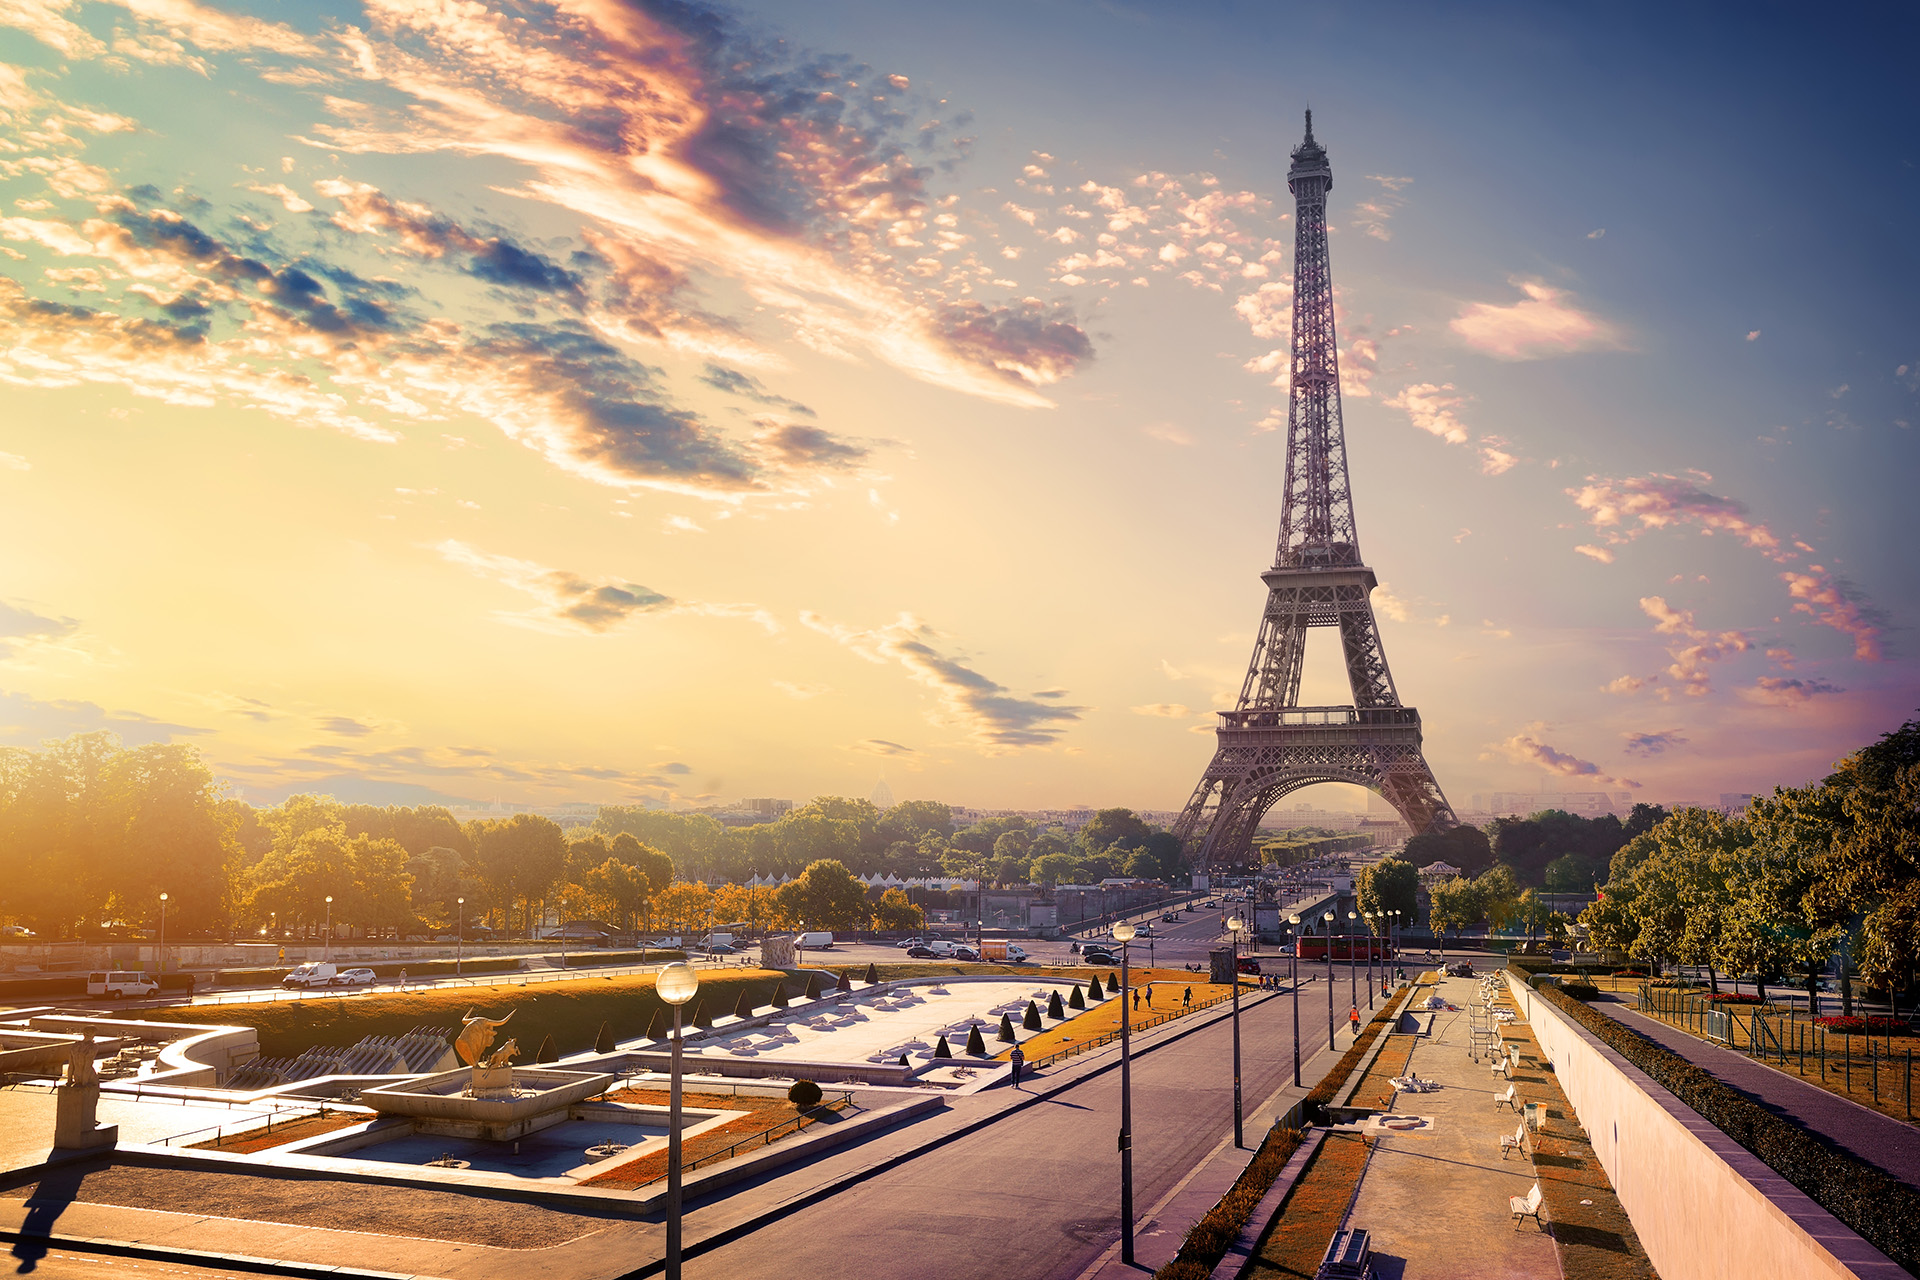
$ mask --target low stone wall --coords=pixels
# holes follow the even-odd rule
[[[1573,1107],[1656,1270],[1664,1280],[1812,1280],[1817,1277],[1895,1280],[1908,1274],[1813,1201],[1509,972],[1506,981]]]

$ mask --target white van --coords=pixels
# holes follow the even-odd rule
[[[91,996],[106,996],[111,998],[144,997],[158,990],[159,983],[145,973],[136,971],[93,971],[88,974],[87,993]]]
[[[812,949],[831,948],[834,942],[834,934],[829,931],[811,931],[800,934],[798,940],[798,945],[803,948]]]
[[[295,989],[330,986],[337,973],[337,968],[332,962],[306,962],[294,968],[282,981],[283,988]]]

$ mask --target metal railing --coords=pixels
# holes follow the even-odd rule
[[[851,1092],[844,1092],[831,1102],[824,1101],[813,1108],[740,1140],[723,1149],[705,1154],[692,1160],[682,1160],[681,1173],[691,1172],[705,1165],[720,1163],[732,1158],[741,1151],[756,1146],[770,1145],[781,1137],[798,1132],[821,1111],[837,1112],[843,1110],[856,1109]],[[646,1187],[665,1178],[668,1170],[663,1171],[638,1184],[637,1187]]]
[[[1193,1012],[1212,1007],[1233,999],[1230,991],[1176,1009],[1129,1019],[1129,1034],[1146,1030]],[[1098,1037],[1068,1045],[1054,1052],[1027,1060],[1027,1067],[1037,1069],[1116,1042],[1121,1038],[1121,1031],[1117,1028]],[[1258,990],[1258,987],[1247,987],[1243,984],[1244,990]]]

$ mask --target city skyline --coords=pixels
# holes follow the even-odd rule
[[[1554,789],[1702,799],[1804,783],[1914,714],[1920,683],[1910,637],[1920,590],[1899,508],[1920,461],[1920,270],[1905,235],[1917,203],[1911,85],[1894,62],[1915,21],[1888,8],[1834,23],[1790,9],[1674,18],[1656,50],[1634,36],[1657,11],[1592,18],[1489,5],[1452,20],[1408,5],[1330,15],[1237,6],[980,5],[961,26],[929,4],[657,8],[580,2],[447,12],[386,0],[312,11],[81,0],[0,15],[0,377],[10,393],[0,455],[0,746],[108,727],[130,741],[191,741],[242,794],[272,797],[344,777],[407,798],[710,805],[728,797],[892,793],[988,808],[1180,808],[1244,673],[1282,502],[1292,226],[1284,173],[1307,105],[1335,169],[1329,211],[1348,451],[1383,638],[1447,797]],[[1316,635],[1302,701],[1348,701],[1334,644]]]

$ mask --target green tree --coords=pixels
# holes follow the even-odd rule
[[[1730,865],[1752,838],[1743,821],[1712,810],[1688,808],[1673,813],[1648,833],[1656,848],[1634,872],[1633,914],[1641,927],[1634,954],[1663,956],[1707,968],[1710,984],[1717,990],[1716,964],[1728,894],[1727,881]]]
[[[829,858],[811,863],[801,876],[776,890],[776,901],[793,918],[804,921],[808,928],[831,930],[852,930],[866,927],[870,917],[864,888],[843,863]]]
[[[1390,857],[1362,871],[1356,885],[1356,895],[1362,915],[1377,921],[1383,920],[1393,911],[1400,911],[1399,923],[1404,927],[1415,924],[1419,883],[1418,871],[1411,863]],[[1376,932],[1384,931],[1390,925],[1382,923],[1376,925]]]
[[[1521,891],[1512,869],[1504,864],[1497,864],[1474,878],[1474,885],[1482,912],[1492,930],[1503,928],[1515,919],[1521,895]]]
[[[1079,836],[1081,843],[1091,851],[1104,851],[1116,848],[1128,850],[1144,845],[1153,832],[1153,828],[1128,808],[1111,808],[1097,811],[1081,830]]]
[[[1437,861],[1461,868],[1462,872],[1470,876],[1487,867],[1494,859],[1487,834],[1478,827],[1462,825],[1440,831],[1430,830],[1411,837],[1405,845],[1402,856],[1417,868],[1425,867]]]
[[[1910,720],[1871,745],[1843,759],[1821,786],[1832,821],[1832,837],[1814,861],[1814,877],[1807,896],[1813,915],[1835,927],[1844,923],[1857,943],[1850,949],[1868,982],[1877,988],[1910,987],[1916,964],[1920,964],[1920,720]]]
[[[474,870],[498,903],[509,912],[516,904],[521,908],[523,929],[528,937],[533,933],[533,905],[552,888],[563,883],[568,845],[563,830],[552,819],[521,812],[503,820],[481,820],[468,825],[474,848]]]
[[[1064,883],[1076,883],[1082,871],[1081,859],[1070,853],[1061,851],[1047,853],[1035,858],[1030,865],[1028,874],[1033,882],[1050,889]]]
[[[1544,886],[1550,893],[1578,893],[1588,891],[1593,885],[1598,865],[1583,854],[1569,853],[1554,859],[1545,867]]]
[[[1458,876],[1435,884],[1430,891],[1430,924],[1445,936],[1483,918],[1485,914],[1485,906],[1481,898],[1481,892],[1476,882],[1463,876]]]
[[[897,887],[885,890],[881,895],[872,912],[875,925],[878,929],[890,931],[918,930],[924,928],[924,910],[912,903],[905,891]]]

